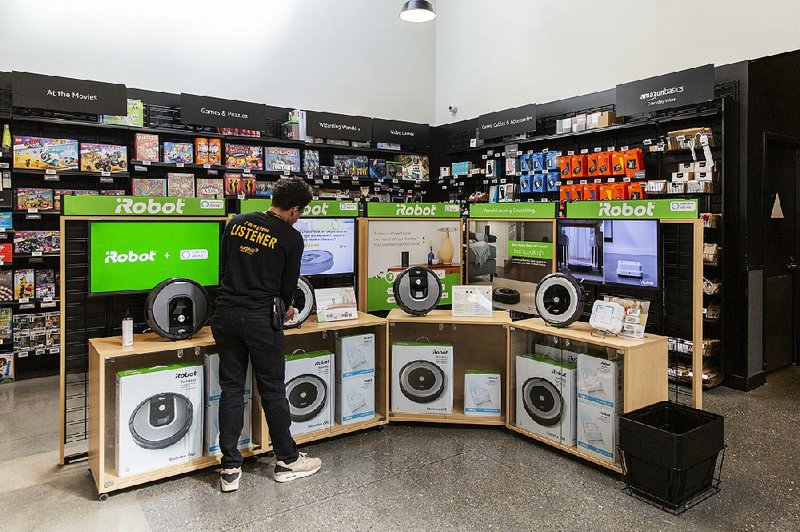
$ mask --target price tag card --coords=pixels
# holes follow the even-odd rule
[[[290,176],[291,174],[290,170],[284,170],[283,173],[284,176]]]
[[[317,322],[322,323],[337,321],[352,320],[358,318],[357,304],[355,294],[354,287],[349,287],[315,289],[314,291],[317,314]]]
[[[29,298],[25,297],[26,298],[20,298],[18,302],[21,304],[24,304],[29,303]]]
[[[32,257],[40,257],[43,255],[42,251],[32,251],[31,254]]]
[[[573,151],[569,151],[568,150],[567,155],[572,156],[576,153]]]
[[[245,194],[238,194],[237,197],[237,199],[242,200],[246,199],[246,198]]]
[[[8,169],[10,167],[9,164],[10,163],[0,163],[0,169]]]
[[[583,149],[579,152],[582,154],[587,154],[589,153],[589,149]]]
[[[100,183],[105,184],[110,184],[114,182],[113,178],[111,177],[101,177],[100,179]]]
[[[644,138],[643,143],[645,146],[649,146],[653,144],[653,140],[651,139],[645,139]]]
[[[594,182],[596,184],[602,183],[602,179],[594,179],[593,183]]]
[[[485,153],[482,157],[483,160],[487,160],[488,159],[488,155],[486,154]]]
[[[25,358],[29,356],[29,351],[19,351],[16,353],[18,358]]]
[[[506,183],[506,179],[504,178],[505,179],[501,179],[500,182],[501,184],[505,184]]]
[[[43,302],[51,302],[53,301],[53,297],[52,296],[48,296],[43,298]]]
[[[46,169],[45,172],[46,175],[56,175],[56,170],[52,169]]]
[[[452,315],[456,317],[492,317],[492,286],[470,285],[466,286],[462,285],[457,285],[452,287]]]
[[[151,165],[151,161],[141,161],[141,164],[144,166],[149,166]]]
[[[179,163],[176,163],[176,167],[179,168],[183,168],[185,167],[185,163],[181,162],[177,162]]]
[[[110,176],[112,174],[108,171],[102,171],[101,174],[101,176],[106,177]]]
[[[622,146],[621,149],[621,151],[627,151],[629,150],[629,146]]]
[[[45,353],[45,349],[41,348],[37,349],[36,349],[35,353],[37,356],[46,354]]]
[[[477,139],[470,139],[470,147],[473,148],[477,147]]]
[[[602,148],[600,147],[595,147],[594,150],[595,154],[596,153],[602,152]]]
[[[606,151],[612,152],[616,150],[616,147],[614,146],[610,146],[606,148]]]
[[[45,181],[60,181],[60,179],[58,175],[53,174],[51,175],[45,175],[44,178]]]
[[[205,163],[201,166],[205,169],[209,169],[211,168],[211,164],[207,163]]]
[[[148,169],[144,166],[134,166],[134,171],[139,172],[146,172],[147,170]]]
[[[249,174],[251,173],[251,169],[249,168],[244,168],[242,173]]]

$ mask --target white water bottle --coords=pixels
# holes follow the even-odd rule
[[[126,311],[126,315],[122,322],[122,347],[128,347],[133,345],[133,321],[130,315],[129,311]]]

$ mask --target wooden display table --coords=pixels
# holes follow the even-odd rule
[[[432,342],[443,341],[452,344],[454,361],[453,384],[454,397],[452,414],[441,414],[390,412],[389,417],[390,421],[401,421],[505,426],[506,404],[505,394],[501,393],[501,415],[497,417],[466,415],[464,411],[464,375],[467,370],[483,370],[499,374],[505,387],[506,373],[507,333],[511,322],[508,312],[494,312],[492,318],[453,317],[451,310],[435,310],[424,316],[417,317],[409,315],[401,310],[395,309],[388,314],[390,346],[395,341],[414,341],[423,338]]]
[[[507,428],[587,460],[621,473],[620,466],[581,451],[578,447],[569,447],[517,426],[516,419],[516,355],[530,352],[532,343],[537,334],[549,336],[589,345],[598,350],[612,350],[623,357],[623,413],[628,412],[664,400],[668,400],[668,338],[660,336],[647,335],[640,340],[616,336],[593,336],[591,326],[587,323],[581,322],[575,323],[566,328],[549,327],[540,317],[514,322],[509,331],[507,404],[508,404]]]

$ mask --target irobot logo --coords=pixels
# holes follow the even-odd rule
[[[305,207],[302,214],[304,216],[325,216],[328,214],[328,210],[329,204],[325,203],[314,205],[309,204]]]
[[[598,216],[611,218],[623,216],[624,217],[650,217],[654,216],[655,203],[649,202],[645,205],[632,206],[627,203],[623,203],[620,205],[613,205],[607,202],[601,202],[599,206]]]
[[[413,216],[417,217],[422,216],[432,216],[436,215],[436,205],[431,205],[424,207],[418,204],[397,204],[396,216]]]
[[[120,253],[116,251],[106,251],[104,263],[106,264],[113,263],[117,264],[124,263],[147,262],[155,262],[156,251],[153,251],[141,253],[137,253],[131,250],[129,251]]]
[[[115,214],[148,214],[153,215],[162,214],[166,215],[175,214],[183,214],[185,203],[184,199],[167,200],[162,203],[158,202],[152,197],[146,201],[136,201],[131,198],[118,198]]]

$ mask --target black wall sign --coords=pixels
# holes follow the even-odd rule
[[[486,139],[494,138],[531,132],[536,130],[536,104],[529,104],[527,105],[486,114],[479,116],[478,123],[479,134],[481,138]]]
[[[181,93],[181,122],[185,124],[217,127],[238,128],[262,131],[266,126],[266,106],[261,104]]]
[[[125,85],[21,72],[13,71],[12,76],[12,102],[13,106],[95,114],[120,115],[127,115],[127,90]]]
[[[430,144],[430,133],[431,127],[426,124],[422,124],[400,121],[377,119],[373,119],[373,132],[372,137],[375,142],[395,143],[407,146],[412,146],[419,149],[427,148]]]
[[[704,66],[623,84],[616,86],[616,116],[622,116],[635,115],[704,102],[712,100],[714,96],[715,74],[713,65],[709,64]]]
[[[313,111],[306,111],[307,131],[307,135],[315,137],[343,140],[359,141],[364,142],[372,140],[372,132],[373,120],[367,117],[346,115]]]

